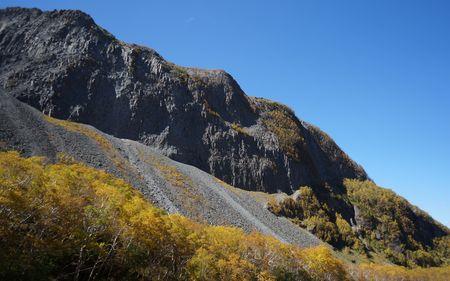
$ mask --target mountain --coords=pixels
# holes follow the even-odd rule
[[[213,224],[228,224],[241,227],[247,231],[257,230],[285,241],[303,246],[318,245],[320,241],[305,229],[341,251],[373,260],[377,257],[406,266],[436,266],[450,263],[450,231],[428,215],[391,191],[379,187],[370,180],[364,169],[350,159],[327,134],[316,127],[298,119],[288,107],[273,101],[247,96],[229,74],[221,70],[206,70],[178,66],[165,60],[153,49],[122,42],[100,27],[84,12],[69,10],[45,12],[36,9],[9,8],[0,11],[0,70],[1,100],[0,147],[5,150],[19,150],[25,155],[42,155],[54,162],[61,158],[70,157],[94,167],[104,169],[132,184],[149,200],[169,212],[179,212],[193,219]]]
[[[234,225],[249,232],[256,231],[276,237],[282,241],[307,247],[321,244],[320,240],[286,219],[277,217],[265,208],[264,194],[237,189],[194,167],[174,161],[162,155],[156,150],[134,141],[115,138],[101,132],[90,126],[54,119],[44,115],[35,109],[1,92],[0,97],[0,150],[8,151],[10,150],[19,151],[26,156],[43,156],[53,163],[66,159],[71,159],[108,172],[127,181],[142,193],[145,198],[157,206],[171,213],[179,213],[201,222],[218,225]]]
[[[22,157],[16,152],[0,152],[0,249],[0,280],[211,280],[250,281],[260,280],[363,281],[376,280],[447,281],[450,267],[406,270],[402,267],[389,265],[363,265],[357,266],[343,263],[324,245],[311,248],[304,248],[284,243],[272,237],[256,232],[247,234],[237,228],[202,224],[188,219],[178,214],[169,214],[153,206],[128,184],[110,174],[66,158],[51,164],[43,157]]]
[[[302,185],[313,185],[326,182],[335,183],[345,178],[367,179],[367,175],[362,168],[355,163],[324,133],[315,127],[297,119],[289,108],[271,101],[246,96],[237,83],[229,74],[221,70],[205,70],[181,67],[166,61],[154,49],[123,43],[95,24],[91,17],[79,11],[64,11],[42,12],[38,10],[14,8],[0,11],[1,30],[0,35],[0,83],[9,94],[55,118],[66,119],[91,125],[104,132],[114,136],[138,141],[144,144],[159,148],[164,154],[175,160],[195,166],[234,186],[248,190],[274,192],[280,191],[291,193]]]

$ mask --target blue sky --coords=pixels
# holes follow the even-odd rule
[[[429,213],[444,224],[450,225],[450,1],[427,0],[327,1],[182,1],[3,1],[0,6],[35,6],[44,9],[77,8],[89,13],[97,23],[122,40],[152,47],[167,59],[181,65],[225,70],[232,74],[247,94],[273,99],[289,105],[299,117],[317,125],[330,134],[349,155],[364,167],[371,177],[380,185],[392,189]]]

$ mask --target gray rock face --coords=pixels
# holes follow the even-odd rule
[[[271,192],[283,191],[291,193],[302,185],[320,185],[326,182],[332,185],[346,178],[367,179],[365,171],[354,162],[325,134],[315,127],[297,119],[288,108],[276,103],[246,96],[234,79],[223,70],[202,70],[177,66],[164,60],[158,53],[149,48],[123,43],[95,24],[91,17],[79,11],[59,11],[45,12],[35,9],[9,8],[0,11],[0,84],[5,92],[53,117],[89,124],[102,131],[120,138],[132,139],[156,148],[174,160],[195,166],[233,185],[244,189]]]
[[[307,247],[323,244],[320,240],[313,235],[298,227],[287,219],[277,217],[266,209],[264,203],[258,200],[257,193],[234,188],[195,167],[174,161],[162,155],[156,150],[135,141],[120,139],[107,135],[88,125],[66,122],[46,117],[35,109],[5,94],[0,91],[0,150],[16,150],[27,156],[44,156],[50,161],[56,161],[61,157],[61,153],[95,168],[104,170],[129,182],[149,201],[170,213],[180,213],[194,220],[215,225],[230,225],[242,228],[245,232],[257,231],[275,237],[281,241]]]

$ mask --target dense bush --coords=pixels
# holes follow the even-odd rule
[[[300,160],[301,148],[304,143],[304,139],[301,133],[299,125],[299,121],[291,109],[284,105],[271,101],[259,98],[258,100],[267,111],[262,115],[262,120],[265,127],[275,135],[279,142],[281,149],[290,157],[297,160]]]
[[[229,227],[201,225],[179,215],[170,215],[152,206],[139,194],[126,183],[104,172],[79,164],[46,164],[43,158],[21,158],[17,153],[9,152],[0,154],[0,263],[0,280],[79,279],[143,279],[166,280],[343,280],[347,278],[343,264],[333,257],[328,249],[322,247],[306,250],[282,243],[275,239],[257,233],[245,234],[242,230]]]
[[[269,202],[268,206],[271,211],[277,215],[291,218],[293,222],[305,228],[327,242],[339,249],[350,249],[359,255],[380,254],[393,263],[410,267],[419,266],[426,267],[433,266],[448,265],[450,260],[450,236],[447,228],[437,223],[430,217],[393,192],[379,187],[370,181],[345,180],[343,187],[346,191],[347,200],[357,207],[358,213],[355,219],[359,222],[352,227],[338,212],[333,211],[324,203],[319,200],[310,187],[302,187],[292,196],[278,202],[274,201]]]
[[[369,280],[384,281],[414,281],[431,280],[435,281],[442,280],[447,280],[450,273],[450,267],[421,268],[409,269],[399,266],[375,264],[364,264],[357,266],[347,268],[352,280],[361,281]]]
[[[280,202],[273,201],[269,202],[268,207],[274,214],[291,218],[293,222],[313,233],[321,239],[337,247],[345,241],[350,239],[350,234],[352,234],[350,225],[339,215],[338,220],[337,218],[330,210],[327,204],[320,202],[310,187],[305,186],[300,188],[293,197],[288,197]]]
[[[435,266],[445,264],[449,264],[450,260],[450,232],[446,227],[436,222],[427,214],[412,205],[405,199],[395,194],[393,191],[376,186],[372,181],[345,180],[344,183],[349,199],[359,210],[359,218],[360,222],[358,231],[367,240],[369,245],[376,251],[383,251],[391,261],[401,265],[414,266],[414,265],[425,266]]]
[[[295,246],[282,243],[274,238],[257,233],[246,234],[240,229],[221,226],[208,226],[196,223],[180,215],[166,213],[152,206],[136,191],[123,181],[101,171],[69,161],[57,164],[47,164],[44,158],[23,158],[13,151],[0,154],[0,280],[88,280],[238,280],[351,280],[371,280],[362,277],[378,274],[375,267],[361,268],[349,267],[333,256],[331,251],[325,246],[307,249],[301,249]],[[446,269],[430,271],[437,279]],[[395,267],[391,272],[405,273]],[[425,280],[421,279],[398,279],[403,280]],[[412,271],[406,271],[409,277]]]

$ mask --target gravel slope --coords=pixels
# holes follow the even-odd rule
[[[321,242],[308,232],[296,226],[286,219],[276,217],[264,208],[264,203],[255,199],[251,192],[234,188],[199,169],[192,166],[177,162],[160,155],[156,150],[134,141],[124,140],[121,149],[135,167],[154,182],[155,174],[159,173],[147,159],[157,159],[165,165],[172,167],[191,181],[189,185],[183,187],[189,190],[191,196],[180,196],[179,190],[166,182],[156,186],[155,191],[151,196],[157,196],[159,200],[166,202],[167,198],[172,203],[165,206],[166,210],[178,211],[188,216],[197,215],[195,219],[213,224],[232,225],[251,231],[255,230],[275,237],[284,242],[293,243],[303,246],[317,245]]]
[[[316,237],[285,219],[277,217],[265,209],[263,200],[253,192],[245,191],[232,187],[212,176],[195,167],[177,162],[162,155],[157,150],[134,141],[116,138],[105,134],[87,125],[69,123],[47,118],[35,109],[16,100],[0,92],[0,149],[5,150],[13,149],[21,151],[25,155],[39,155],[46,156],[51,161],[56,161],[59,153],[63,153],[96,168],[104,169],[128,181],[144,195],[149,201],[171,213],[180,213],[201,222],[217,225],[231,225],[243,228],[246,231],[259,231],[265,234],[273,236],[284,242],[296,244],[305,247],[317,245],[322,242]]]

